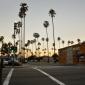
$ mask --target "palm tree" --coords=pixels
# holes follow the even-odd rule
[[[3,43],[2,45],[1,52],[5,54],[5,53],[8,54],[8,44],[7,43]]]
[[[27,42],[27,46],[29,46],[31,42],[29,39]]]
[[[20,32],[21,30],[21,49],[22,47],[22,20],[23,16],[21,12],[19,12],[19,17],[21,18],[21,22],[19,23],[21,28]]]
[[[64,45],[65,41],[63,39],[62,41],[63,47],[64,49]]]
[[[16,30],[19,32],[17,32],[19,39],[19,51],[21,51],[22,43],[22,22],[19,21],[17,24],[18,24],[18,28],[20,29]]]
[[[43,50],[44,48],[44,44],[45,38],[43,36],[41,39],[43,42]]]
[[[35,54],[36,52],[37,47],[36,44],[36,39],[33,39],[33,43],[35,44]]]
[[[71,44],[74,44],[74,41],[71,41]]]
[[[15,42],[17,30],[17,23],[15,21],[14,26],[14,35],[13,33],[12,37],[14,41],[14,45],[15,47]]]
[[[36,40],[37,38],[37,42],[39,37],[40,37],[39,33],[34,33],[33,36]]]
[[[32,50],[32,56],[33,54],[33,46],[34,40],[31,40],[30,43],[32,47],[31,52]]]
[[[20,42],[20,28],[19,28],[17,29],[16,30],[16,34],[18,34],[19,40],[18,39],[19,47],[19,53],[21,49]]]
[[[3,49],[3,44],[4,36],[0,36],[0,40],[1,44],[2,44],[1,49]]]
[[[51,16],[52,20],[53,32],[53,40],[54,52],[55,55],[55,38],[54,34],[55,30],[54,29],[54,25],[53,18],[54,18],[56,13],[55,12],[53,9],[50,9],[49,14]]]
[[[77,40],[78,44],[82,41],[78,38]]]
[[[59,43],[59,50],[60,48],[60,42],[61,38],[59,36],[57,39]]]
[[[23,48],[25,45],[25,19],[26,13],[28,9],[28,7],[26,3],[21,3],[21,5],[19,6],[21,6],[19,14],[20,17],[23,18],[24,23],[24,27],[22,28],[24,28],[23,33]],[[25,52],[24,51],[24,53],[25,53]]]
[[[40,48],[41,44],[42,43],[38,42],[38,54],[40,57]]]
[[[71,42],[72,41],[68,40],[68,47],[69,45]]]
[[[43,24],[46,29],[46,31],[47,39],[46,37],[47,46],[48,58],[48,63],[49,61],[49,53],[48,42],[48,34],[47,27],[49,26],[49,22],[48,21],[44,21],[44,23]]]
[[[33,36],[38,43],[38,38],[40,37],[39,33],[33,33]],[[37,46],[36,45],[36,50],[37,50]],[[34,43],[36,44],[36,42]]]
[[[0,41],[3,45],[4,36],[0,36]]]

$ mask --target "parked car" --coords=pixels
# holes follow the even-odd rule
[[[19,60],[13,59],[15,60],[10,60],[8,61],[8,65],[11,65],[18,66],[22,65],[21,62],[17,61]]]
[[[3,65],[8,65],[8,58],[3,58]]]

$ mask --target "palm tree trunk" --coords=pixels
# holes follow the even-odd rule
[[[23,36],[23,47],[25,47],[25,14],[24,16],[24,25]],[[24,50],[24,58],[25,56],[25,48]]]
[[[20,43],[21,41],[20,51],[22,48],[22,25],[21,28],[21,40]],[[21,19],[21,24],[22,22],[22,17]]]
[[[48,64],[49,62],[49,49],[48,44],[48,40],[47,41],[47,46],[48,58]],[[48,35],[47,28],[46,29],[47,39],[48,39]]]
[[[59,42],[59,50],[60,48],[60,40]]]
[[[54,31],[55,33],[54,27],[53,18],[52,16],[52,20],[53,32],[53,36],[54,48],[54,55],[55,53],[55,38]]]
[[[43,52],[45,52],[44,49],[44,40],[43,43]],[[44,54],[44,56],[45,56],[45,55]]]
[[[19,53],[20,51],[20,33],[18,34],[19,40]]]

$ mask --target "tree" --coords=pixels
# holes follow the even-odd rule
[[[71,42],[72,41],[68,40],[68,47],[69,45]]]
[[[72,44],[74,44],[74,41],[69,42]]]
[[[59,50],[60,48],[60,42],[61,38],[59,36],[57,39],[59,43]]]
[[[41,39],[43,42],[43,52],[44,50],[44,44],[45,38],[43,36]]]
[[[65,41],[63,40],[62,39],[63,48],[64,46]]]
[[[21,47],[19,48],[22,48],[22,21],[23,15],[21,11],[19,12],[19,16],[21,19],[21,23],[20,21],[19,26],[21,27],[21,31],[20,29],[21,33]]]
[[[8,44],[6,43],[4,43],[2,44],[1,53],[5,54],[6,52],[8,55]]]
[[[19,14],[19,16],[22,20],[23,18],[23,23],[24,21],[23,26],[24,24],[23,29],[23,49],[25,45],[25,19],[26,13],[28,9],[28,7],[26,3],[21,3],[21,5],[19,6],[21,6]],[[24,51],[24,57],[25,55],[25,49]]]
[[[56,12],[52,9],[49,10],[49,15],[51,16],[52,20],[53,32],[53,42],[54,46],[53,44],[54,48],[54,55],[55,53],[55,39],[54,32],[55,32],[54,28],[54,24],[53,19],[54,18],[56,13],[54,13]]]
[[[1,49],[3,49],[3,44],[4,36],[0,36],[0,40],[1,44],[2,44]]]
[[[77,40],[78,44],[82,41],[78,38]]]
[[[3,45],[4,36],[0,36],[0,41]]]
[[[48,34],[47,27],[49,26],[49,22],[48,21],[44,21],[44,23],[43,24],[46,29],[46,31],[47,39],[46,37],[47,46],[48,58],[48,63],[49,61],[49,53],[48,42]]]
[[[35,43],[35,45],[37,41],[38,43],[38,38],[40,37],[39,33],[33,33],[33,37],[34,37],[36,41]],[[37,49],[37,44],[36,46],[36,51]]]

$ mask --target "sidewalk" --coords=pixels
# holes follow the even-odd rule
[[[53,63],[55,62],[48,62],[50,63],[46,62],[41,62],[43,61],[39,62],[29,62],[26,64],[31,65],[44,66],[85,66],[85,64],[60,64],[59,62]]]

